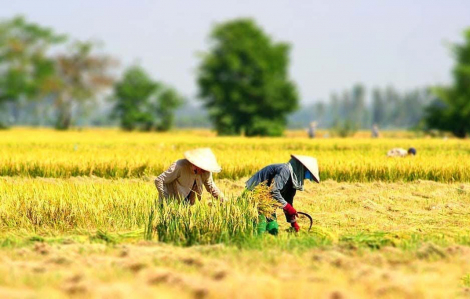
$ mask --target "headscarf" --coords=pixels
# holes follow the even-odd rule
[[[300,163],[297,159],[293,158],[292,157],[288,163],[288,164],[291,175],[292,180],[294,189],[302,191],[304,190],[304,186],[305,168],[302,163]]]

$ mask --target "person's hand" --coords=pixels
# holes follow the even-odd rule
[[[225,197],[221,196],[217,197],[215,197],[211,200],[208,201],[208,205],[211,207],[217,205],[221,205],[225,203],[227,201]]]
[[[293,222],[292,224],[291,222],[291,226],[296,230],[294,231],[299,232],[300,228],[297,222]]]
[[[293,208],[293,206],[288,203],[283,208],[285,215],[286,213],[287,219],[291,222],[295,222],[295,219],[297,215],[297,211]]]

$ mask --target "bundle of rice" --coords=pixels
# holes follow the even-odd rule
[[[265,183],[261,183],[254,188],[252,192],[246,192],[242,195],[251,201],[254,202],[259,214],[265,216],[269,218],[274,213],[277,208],[282,208],[282,205],[272,197],[271,192],[271,187]]]

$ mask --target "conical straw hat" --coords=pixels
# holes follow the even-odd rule
[[[221,171],[221,167],[217,162],[216,158],[210,148],[199,148],[197,149],[189,150],[184,153],[184,157],[191,163],[196,166],[204,170],[217,173]]]
[[[309,156],[298,155],[294,155],[292,154],[291,156],[296,159],[300,162],[312,173],[314,179],[318,184],[320,181],[320,179],[318,166],[317,159]]]

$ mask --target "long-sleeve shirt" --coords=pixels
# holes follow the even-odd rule
[[[196,198],[200,200],[203,190],[203,185],[212,196],[218,199],[224,197],[213,181],[212,174],[206,171],[200,174],[195,174],[192,168],[192,164],[186,159],[182,159],[175,162],[164,172],[155,179],[155,184],[159,194],[159,199],[168,198],[176,198],[183,199],[187,198],[191,204],[194,204]]]
[[[292,205],[293,201],[296,191],[293,186],[292,179],[288,164],[287,163],[283,164],[275,164],[269,165],[265,167],[253,175],[246,183],[246,188],[249,190],[253,190],[259,183],[266,182],[267,186],[271,186],[271,194],[273,197],[275,199],[284,206],[288,203]]]
[[[400,148],[393,148],[387,152],[387,156],[390,157],[404,157],[408,155],[408,151],[406,149]]]

